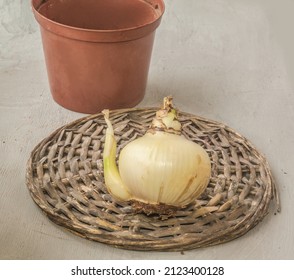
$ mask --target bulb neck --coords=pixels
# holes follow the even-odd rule
[[[148,132],[153,133],[157,131],[161,131],[174,134],[180,135],[181,133],[181,124],[178,120],[178,114],[177,110],[173,107],[172,100],[172,98],[173,97],[169,96],[164,98],[163,105],[161,109],[156,112],[156,115],[152,121],[150,128],[149,127]]]

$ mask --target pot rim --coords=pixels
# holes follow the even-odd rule
[[[64,24],[52,20],[41,14],[38,10],[42,4],[44,4],[49,0],[31,0],[31,6],[35,17],[38,23],[44,28],[48,30],[61,36],[67,37],[78,40],[85,41],[113,42],[118,41],[127,41],[137,39],[146,35],[156,29],[159,25],[162,17],[165,11],[165,7],[164,0],[155,0],[156,4],[159,4],[158,8],[153,8],[158,11],[156,12],[157,16],[155,20],[145,23],[147,24],[138,25],[133,27],[113,29],[98,29],[82,28]],[[142,0],[151,6],[153,6],[150,0]],[[101,37],[98,40],[97,36]]]

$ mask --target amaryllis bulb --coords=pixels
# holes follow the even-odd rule
[[[185,138],[181,133],[181,125],[177,118],[177,112],[173,107],[171,97],[166,97],[162,108],[156,113],[150,128],[145,135],[127,144],[121,151],[119,156],[118,167],[116,165],[116,144],[111,123],[109,119],[109,110],[103,111],[107,125],[106,139],[103,156],[104,162],[104,172],[105,184],[108,190],[116,199],[126,201],[134,201],[140,204],[144,211],[144,206],[150,213],[150,208],[154,212],[159,212],[170,207],[177,208],[183,208],[200,196],[207,186],[209,182],[211,174],[211,168],[210,159],[206,151],[198,144]]]

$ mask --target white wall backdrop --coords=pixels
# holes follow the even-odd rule
[[[36,29],[36,25],[32,16],[30,4],[30,0],[0,0],[0,15],[1,23],[0,27],[2,36],[9,35],[16,35],[30,32],[34,32]]]

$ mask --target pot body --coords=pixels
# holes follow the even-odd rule
[[[144,98],[156,29],[159,25],[164,9],[163,0],[46,0],[33,0],[32,4],[34,15],[40,26],[44,53],[51,93],[56,102],[67,109],[84,113],[96,113],[104,109],[113,109],[133,107]]]

